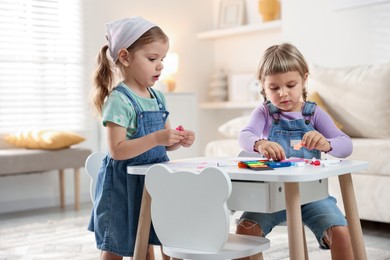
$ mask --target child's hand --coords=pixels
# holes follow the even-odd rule
[[[329,142],[323,135],[316,131],[310,131],[306,133],[305,134],[302,139],[302,145],[306,147],[306,148],[310,150],[315,149],[322,151],[327,152],[331,150],[331,146]]]
[[[189,147],[194,143],[195,137],[195,133],[193,131],[189,130],[185,130],[183,126],[181,125],[179,126],[175,129],[184,133],[184,140],[183,138],[180,142],[181,146],[185,147]]]
[[[179,143],[185,138],[185,134],[183,131],[179,131],[174,129],[164,129],[155,132],[156,138],[158,144],[164,146],[170,146]]]
[[[181,140],[180,143],[183,147],[189,147],[194,143],[195,137],[195,133],[193,131],[189,130],[184,130],[184,139]]]
[[[255,143],[255,148],[259,153],[263,154],[266,158],[271,159],[277,161],[286,159],[285,158],[285,152],[282,146],[275,142],[270,141],[266,140],[260,140]]]

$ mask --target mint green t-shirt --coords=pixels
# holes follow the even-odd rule
[[[132,103],[127,96],[118,91],[112,91],[103,106],[102,121],[104,126],[106,126],[107,122],[111,122],[121,126],[127,129],[127,138],[131,138],[136,131],[137,127],[137,119],[135,110]],[[137,103],[141,110],[142,111],[158,111],[159,109],[157,101],[155,97],[151,98],[144,98],[137,95],[125,84],[122,82],[119,84],[124,87]],[[166,101],[163,93],[153,88],[154,91],[167,110]],[[153,93],[149,90],[149,91],[153,97]]]

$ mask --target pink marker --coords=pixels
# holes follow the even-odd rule
[[[181,125],[180,125],[175,129],[179,131],[184,131],[184,127]]]

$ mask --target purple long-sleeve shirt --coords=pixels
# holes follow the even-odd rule
[[[342,158],[348,157],[352,152],[353,147],[351,138],[339,129],[337,128],[332,119],[327,113],[318,106],[316,106],[315,112],[311,119],[311,123],[316,131],[320,133],[330,142],[331,148],[329,154],[335,157]],[[255,142],[261,139],[267,139],[272,125],[272,118],[269,113],[268,107],[262,104],[255,108],[251,115],[249,122],[245,128],[241,130],[239,137],[239,144],[244,151],[253,152]],[[301,110],[300,112],[281,112],[281,119],[291,120],[303,118]]]

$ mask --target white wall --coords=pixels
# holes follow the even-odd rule
[[[208,5],[207,0],[187,2],[189,1],[169,0],[160,1],[154,0],[145,0],[141,1],[131,0],[115,0],[111,1],[99,0],[87,0],[86,8],[87,14],[87,37],[89,67],[92,72],[94,68],[94,57],[97,52],[106,42],[104,35],[105,31],[104,24],[115,19],[138,15],[143,17],[159,25],[166,33],[170,39],[171,46],[170,50],[178,53],[179,57],[179,69],[177,75],[177,85],[178,91],[186,92],[195,90],[201,92],[202,86],[208,82],[204,75],[208,75],[213,66],[212,61],[212,47],[206,43],[198,40],[196,37],[197,32],[209,28],[212,23],[212,10]]]
[[[390,42],[389,36],[390,30],[390,2],[386,3],[339,10],[335,10],[335,1],[323,0],[312,1],[308,0],[296,0],[292,1],[283,1],[283,37],[287,40],[297,45],[305,55],[310,62],[331,67],[346,66],[372,63],[390,60],[388,52],[383,52],[385,45],[389,46]]]

